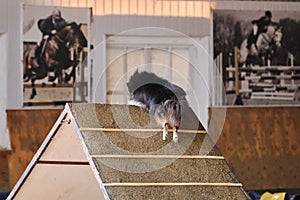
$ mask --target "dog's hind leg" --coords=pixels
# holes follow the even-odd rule
[[[173,126],[173,140],[176,144],[178,141],[178,127],[177,126]]]
[[[163,127],[163,140],[166,140],[166,137],[168,133],[168,123],[165,123]]]

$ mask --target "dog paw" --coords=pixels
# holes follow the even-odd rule
[[[175,130],[173,133],[173,141],[176,143],[178,143],[178,134]]]
[[[167,134],[163,134],[163,139],[165,142]]]
[[[176,143],[178,143],[178,137],[173,137],[173,141]]]

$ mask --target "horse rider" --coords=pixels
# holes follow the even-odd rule
[[[42,44],[38,44],[37,48],[33,50],[30,52],[30,56],[32,57],[36,57],[36,55],[41,56],[44,54],[46,44],[51,36],[56,34],[57,31],[67,25],[67,23],[65,19],[61,16],[61,11],[57,9],[54,9],[51,15],[44,19],[40,19],[37,24],[39,29],[42,33],[43,35],[43,39],[41,43]],[[49,80],[50,82],[52,79],[50,75]]]
[[[263,33],[267,31],[268,27],[268,26],[272,24],[271,17],[272,19],[272,15],[271,11],[267,10],[266,12],[265,10],[265,15],[256,20],[253,20],[252,23],[253,26],[252,31],[248,38],[247,43],[247,48],[250,49],[252,45],[253,44],[254,44],[257,50],[256,42],[260,33]]]
[[[43,47],[40,53],[42,55],[44,51],[45,45],[51,35],[54,35],[57,31],[58,30],[66,25],[67,25],[67,23],[65,19],[61,16],[61,11],[57,9],[54,9],[51,15],[44,19],[40,19],[37,24],[40,31],[42,32],[44,41],[43,43]],[[34,57],[34,51],[31,52],[32,57]],[[35,49],[38,50],[39,50],[39,48]],[[38,46],[40,46],[39,44]]]
[[[65,19],[61,16],[61,11],[57,9],[54,9],[51,15],[44,19],[40,19],[38,22],[38,27],[43,34],[43,36],[49,36],[55,34],[57,30],[58,30],[66,25],[67,25],[67,23]]]
[[[67,25],[67,23],[65,19],[61,16],[61,11],[57,9],[54,9],[51,15],[44,19],[40,19],[38,22],[38,27],[41,32],[42,32],[44,41],[43,47],[41,53],[41,54],[44,52],[45,44],[48,40],[50,36],[55,35],[55,34],[57,31],[58,30],[66,25]]]

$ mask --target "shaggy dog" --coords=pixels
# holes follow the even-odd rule
[[[130,95],[130,104],[136,105],[142,107],[149,113],[154,116],[156,120],[163,128],[163,140],[165,140],[168,132],[168,128],[172,128],[173,132],[173,141],[178,143],[178,130],[180,125],[183,108],[187,106],[186,95],[185,91],[181,88],[173,84],[166,80],[159,77],[152,73],[146,72],[144,71],[140,73],[137,70],[131,77],[127,85]]]

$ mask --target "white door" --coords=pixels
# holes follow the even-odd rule
[[[128,89],[126,84],[131,76],[137,69],[140,71],[144,70],[155,73],[157,75],[168,80],[173,83],[183,88],[187,94],[187,100],[205,128],[207,128],[208,116],[208,109],[211,97],[209,79],[209,68],[212,64],[210,64],[210,56],[207,54],[209,41],[207,38],[195,39],[185,37],[147,36],[119,36],[112,39],[108,38],[106,45],[106,102],[114,104],[127,104],[129,97]]]

